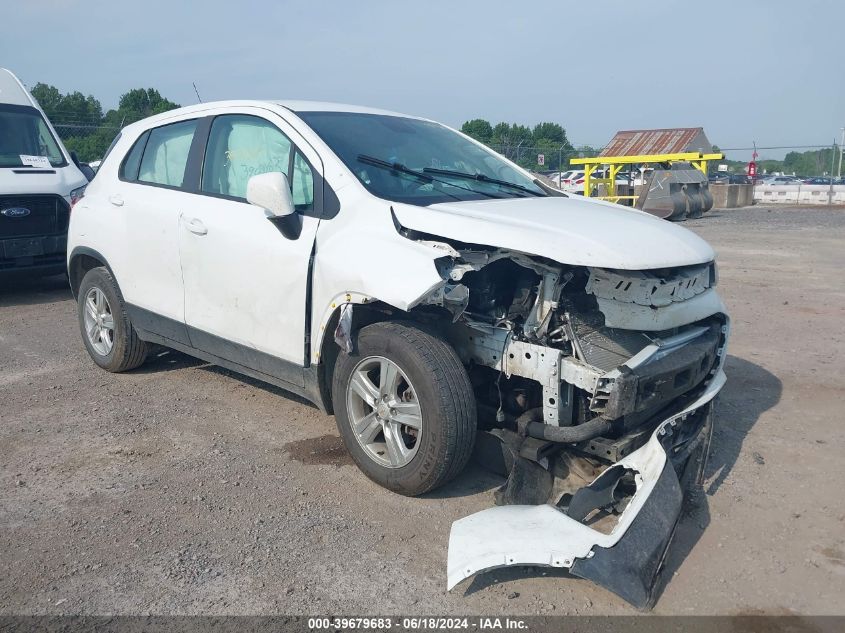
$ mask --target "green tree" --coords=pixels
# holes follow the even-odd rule
[[[510,126],[508,123],[500,122],[494,126],[491,139],[491,143],[497,144],[501,144],[508,141],[510,136]]]
[[[491,127],[490,123],[483,119],[474,119],[464,123],[461,128],[463,132],[484,143],[493,149],[526,168],[534,170],[540,169],[553,170],[567,168],[569,159],[577,153],[567,138],[565,129],[562,125],[552,122],[543,122],[536,124],[533,128],[517,123],[500,122]],[[538,154],[544,154],[544,166],[538,165]]]
[[[63,94],[56,87],[38,82],[31,91],[32,95],[36,99],[55,128],[68,150],[76,152],[81,161],[87,162],[101,159],[117,134],[124,125],[179,107],[179,105],[165,98],[156,90],[152,88],[131,90],[120,97],[118,108],[110,110],[104,114],[100,102],[91,95],[86,96],[78,91]]]
[[[50,116],[51,112],[56,112],[59,108],[62,97],[61,92],[54,86],[39,82],[30,91],[32,95],[36,100],[44,111],[48,114],[48,118],[52,118]]]
[[[461,127],[461,131],[471,137],[483,143],[489,143],[493,135],[493,130],[492,126],[487,120],[481,119],[475,119],[465,122]]]
[[[532,133],[533,139],[537,142],[544,140],[555,142],[559,144],[568,142],[564,128],[560,125],[556,123],[546,122],[535,125]]]
[[[54,126],[67,125],[98,125],[101,121],[103,114],[100,102],[91,95],[86,96],[77,91],[63,95],[56,87],[38,82],[31,92]]]
[[[151,88],[145,89],[133,89],[121,96],[119,103],[118,111],[128,115],[137,116],[139,119],[158,114],[180,107],[179,105],[165,98],[155,89]]]
[[[831,147],[803,152],[796,152],[794,151],[787,153],[783,161],[783,170],[788,173],[794,173],[799,176],[820,176],[824,174],[829,174],[831,169],[831,159],[834,158],[834,169],[836,164],[837,153],[832,153]]]

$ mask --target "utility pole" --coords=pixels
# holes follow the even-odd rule
[[[563,144],[559,148],[559,152],[558,173],[558,177],[559,181],[558,188],[562,188],[562,154]]]
[[[842,132],[842,140],[840,144],[840,150],[838,167],[837,172],[837,178],[841,178],[842,166],[843,148],[845,145],[845,127],[841,128]]]
[[[834,192],[833,191],[833,184],[835,180],[833,175],[835,163],[835,155],[836,143],[834,138],[832,149],[831,160],[830,180],[829,191],[829,204],[832,205],[833,203]]]

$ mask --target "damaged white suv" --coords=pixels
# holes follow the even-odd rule
[[[413,496],[443,485],[461,471],[475,448],[480,461],[509,475],[492,508],[454,523],[450,542],[449,586],[485,568],[520,564],[560,566],[604,584],[635,604],[645,604],[679,513],[684,480],[701,468],[709,440],[711,402],[722,386],[728,320],[717,290],[713,249],[690,231],[638,211],[561,194],[472,139],[433,121],[370,109],[316,102],[216,102],[172,111],[125,127],[70,218],[68,268],[84,344],[95,362],[108,371],[127,371],[143,363],[151,344],[164,345],[279,386],[333,413],[346,446],[360,469],[381,486]]]

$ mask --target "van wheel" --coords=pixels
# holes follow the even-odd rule
[[[111,273],[104,266],[87,271],[80,285],[78,296],[78,318],[83,341],[90,356],[99,367],[111,372],[123,372],[140,366],[147,357],[147,345],[138,336],[131,324],[119,289]]]
[[[466,371],[455,352],[446,342],[410,324],[395,322],[383,322],[364,327],[358,332],[355,352],[351,355],[342,350],[336,362],[333,380],[333,399],[337,425],[346,447],[359,468],[373,481],[397,493],[410,496],[420,495],[443,485],[462,471],[472,452],[476,434],[476,410],[475,397]]]

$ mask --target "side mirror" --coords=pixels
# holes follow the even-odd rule
[[[85,163],[79,163],[78,167],[83,174],[90,183],[95,176],[95,172],[89,164]]]
[[[73,163],[78,167],[79,167],[80,163],[78,156],[75,150],[71,150],[73,151],[70,151],[70,156],[72,160]]]
[[[269,212],[272,217],[279,218],[289,216],[295,212],[287,176],[280,172],[270,172],[250,177],[247,183],[247,201],[251,204],[263,208]]]

